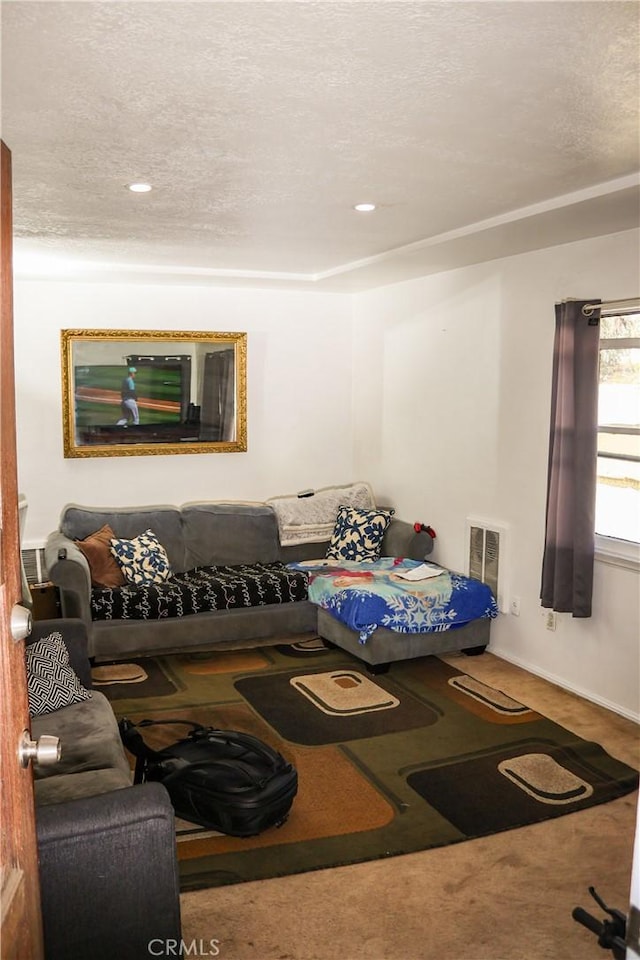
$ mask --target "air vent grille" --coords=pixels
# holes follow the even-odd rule
[[[30,586],[46,583],[48,579],[44,556],[44,547],[35,547],[33,548],[23,548],[21,551],[22,563],[24,572],[27,582]]]
[[[481,527],[475,526],[471,526],[470,531],[469,568],[468,575],[474,579],[483,580],[484,572],[484,531]]]
[[[479,580],[488,585],[497,601],[501,611],[505,612],[506,608],[505,587],[507,530],[506,525],[478,519],[467,518],[468,565],[467,570],[468,576]]]

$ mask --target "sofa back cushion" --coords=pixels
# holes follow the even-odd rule
[[[146,506],[114,508],[94,508],[70,504],[64,508],[61,518],[60,529],[63,534],[73,540],[83,540],[106,524],[110,526],[117,538],[131,539],[151,529],[166,552],[173,572],[182,572],[189,568],[185,566],[185,548],[180,509],[173,506]]]
[[[271,507],[258,503],[254,504],[211,502],[193,502],[182,505],[186,569],[217,564],[270,563],[279,560],[279,541],[276,515]]]

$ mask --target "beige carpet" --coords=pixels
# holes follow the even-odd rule
[[[612,955],[598,946],[595,937],[570,918],[573,907],[581,904],[601,919],[602,913],[587,894],[588,885],[594,885],[608,905],[627,913],[637,800],[636,793],[600,806],[535,825],[426,852],[311,873],[186,893],[181,897],[184,941],[209,951],[213,939],[221,960],[556,960],[608,960]],[[640,768],[639,728],[628,720],[563,691],[490,654],[472,658],[454,656],[442,658],[459,665],[468,674],[495,686],[583,737],[597,741],[616,758]]]

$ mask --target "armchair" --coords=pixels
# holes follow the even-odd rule
[[[94,703],[102,716],[104,695],[94,690],[91,700],[33,719],[34,733],[55,733],[62,737],[63,775],[40,778],[36,767],[36,784],[56,780],[65,781],[64,789],[36,796],[36,819],[46,960],[141,960],[152,955],[149,943],[159,956],[161,945],[169,942],[168,950],[177,957],[181,938],[180,913],[174,814],[166,789],[157,783],[134,786],[123,775],[118,750],[126,761],[115,722],[106,724],[103,737],[112,739],[105,753],[112,762],[111,780],[100,780],[104,770],[92,769],[87,750],[95,749],[95,732],[86,737],[86,719],[79,726],[85,742],[72,745],[74,723],[58,715]],[[80,620],[37,621],[28,643],[32,643],[55,631],[60,632],[70,655],[70,662],[85,687],[92,687],[85,626]],[[64,762],[65,746],[79,769],[77,773]],[[112,783],[119,788],[99,793],[101,786]],[[79,779],[77,795],[73,797],[74,775]]]

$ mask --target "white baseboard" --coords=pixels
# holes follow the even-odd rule
[[[622,716],[640,725],[640,713],[635,713],[575,685],[568,683],[563,679],[508,653],[489,645],[486,651],[498,657],[550,682],[557,686]]]

